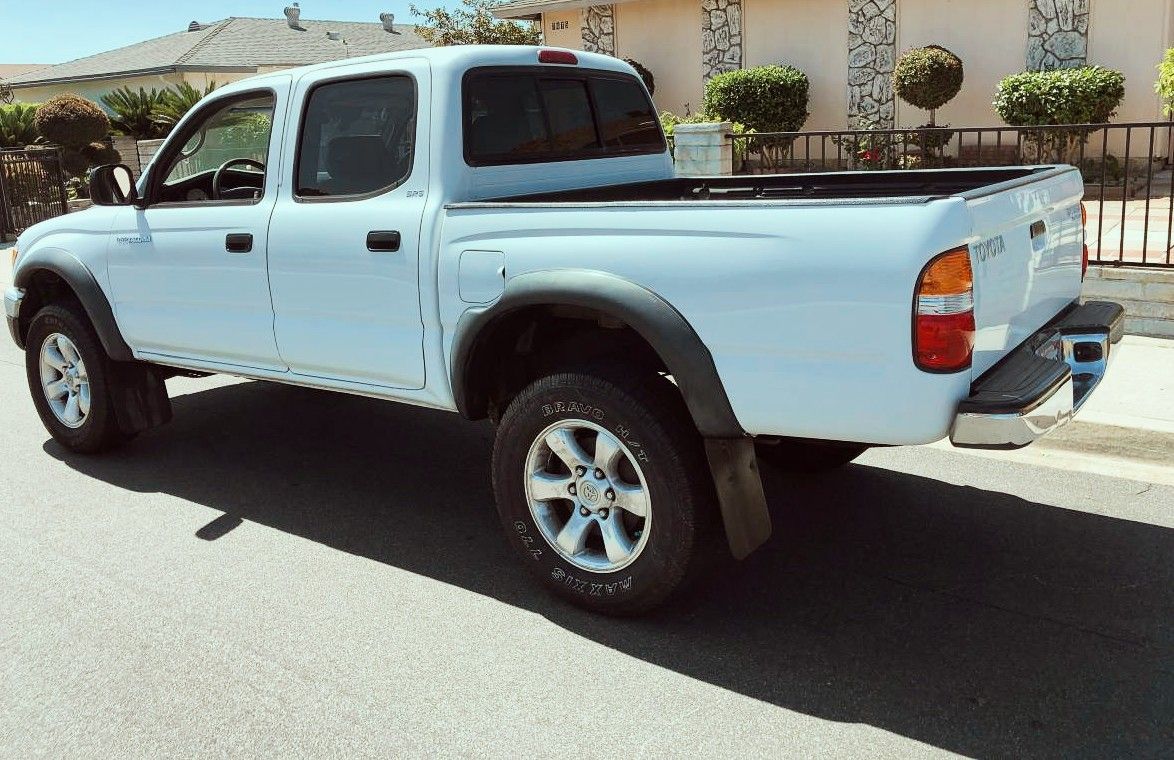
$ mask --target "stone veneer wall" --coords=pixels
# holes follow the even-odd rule
[[[706,81],[717,74],[742,68],[743,62],[742,17],[742,0],[702,0],[702,45],[703,79]]]
[[[853,128],[869,125],[888,128],[894,127],[895,107],[891,79],[896,57],[896,0],[848,0],[849,11],[848,96],[848,125]],[[1037,0],[1049,3],[1053,0]]]
[[[1089,0],[1028,0],[1029,12],[1027,70],[1035,71],[1084,66],[1087,60],[1089,11]]]
[[[616,56],[615,35],[614,5],[594,5],[583,9],[580,14],[583,51]]]

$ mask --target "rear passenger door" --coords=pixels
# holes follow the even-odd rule
[[[427,142],[429,109],[417,107],[429,99],[428,67],[423,61],[405,60],[389,73],[386,63],[372,64],[370,72],[349,70],[346,78],[301,80],[296,86],[294,102],[303,104],[295,128],[287,132],[287,154],[294,158],[274,211],[269,238],[269,278],[273,301],[275,334],[280,355],[293,374],[369,386],[415,389],[424,386],[423,332],[418,284],[419,236],[428,183]]]

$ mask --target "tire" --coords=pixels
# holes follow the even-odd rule
[[[815,473],[828,471],[844,466],[858,457],[870,447],[866,445],[824,441],[793,439],[784,439],[776,443],[758,443],[755,448],[758,458],[778,470],[793,473]]]
[[[650,610],[685,590],[724,542],[713,484],[700,438],[674,386],[660,375],[638,377],[611,364],[586,372],[567,372],[540,378],[522,391],[507,407],[496,433],[492,470],[497,509],[511,546],[548,589],[581,607],[606,614],[631,615]],[[568,465],[568,461],[581,462],[581,475]],[[601,480],[593,467],[598,463],[605,471]]]
[[[34,405],[46,429],[58,443],[74,453],[93,454],[118,446],[129,438],[119,428],[111,399],[112,365],[85,313],[77,304],[57,303],[45,306],[33,317],[26,342],[25,361],[27,378]],[[46,384],[55,383],[52,392],[65,391],[51,400]],[[77,405],[71,414],[70,404],[75,398]],[[42,354],[48,357],[43,365]]]

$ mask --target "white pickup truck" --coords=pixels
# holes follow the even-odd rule
[[[665,601],[724,544],[739,559],[767,540],[771,529],[756,462],[805,471],[844,465],[870,446],[925,444],[949,436],[958,446],[1018,448],[1066,422],[1100,380],[1123,323],[1119,305],[1081,302],[1084,253],[1080,174],[1065,166],[678,179],[646,88],[628,65],[608,56],[536,47],[455,47],[353,59],[259,76],[223,87],[199,103],[168,139],[136,185],[125,167],[101,167],[91,178],[95,208],[35,225],[19,237],[5,308],[12,337],[25,351],[32,399],[51,436],[73,452],[99,453],[171,418],[164,379],[177,374],[221,373],[365,395],[492,419],[497,429],[492,468],[496,505],[511,544],[546,586],[583,606],[609,613],[635,613]]]

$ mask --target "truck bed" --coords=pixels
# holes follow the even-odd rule
[[[671,201],[814,200],[938,197],[965,194],[979,195],[985,189],[997,191],[1018,180],[1031,180],[1058,167],[1042,166],[900,171],[872,171],[689,178],[680,178],[495,198],[480,203],[594,203]]]

